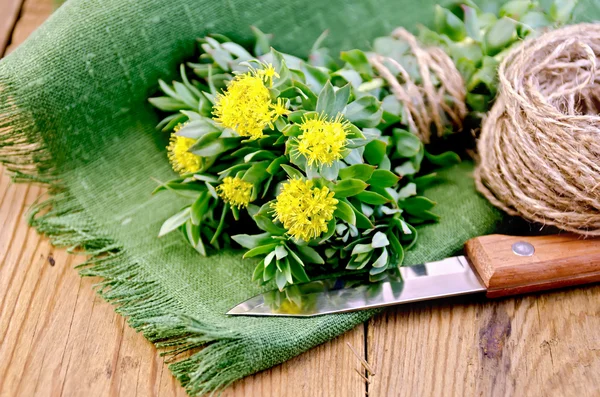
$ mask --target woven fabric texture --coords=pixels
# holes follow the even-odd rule
[[[262,291],[251,280],[253,261],[242,261],[239,252],[227,251],[203,259],[176,235],[156,238],[161,222],[185,203],[168,195],[150,196],[156,184],[151,178],[167,180],[173,176],[165,152],[167,137],[154,130],[158,119],[146,99],[157,90],[157,79],[174,79],[180,63],[195,54],[195,39],[209,33],[221,33],[244,43],[251,39],[250,24],[275,35],[274,45],[284,51],[303,56],[324,29],[331,31],[327,42],[333,51],[367,46],[369,41],[401,25],[414,28],[416,22],[429,24],[435,0],[312,1],[186,0],[71,0],[66,2],[30,39],[0,63],[0,158],[19,180],[45,182],[51,189],[51,197],[34,208],[31,223],[60,246],[79,247],[92,256],[82,273],[102,276],[105,280],[99,292],[129,319],[130,324],[159,346],[169,346],[175,353],[196,348],[196,354],[171,366],[173,372],[192,395],[220,388],[242,377],[277,364],[354,327],[372,315],[373,311],[304,319],[227,317],[224,313],[234,305]],[[456,252],[467,238],[493,231],[502,217],[473,189],[472,164],[465,163],[443,173],[445,181],[426,192],[437,203],[442,222],[420,228],[420,244],[407,254],[407,263],[438,259]]]

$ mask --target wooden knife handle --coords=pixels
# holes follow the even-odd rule
[[[488,297],[497,297],[596,282],[600,282],[600,238],[586,238],[571,233],[545,236],[523,237],[500,235],[491,235],[479,237],[469,240],[465,246],[466,255],[488,290]]]

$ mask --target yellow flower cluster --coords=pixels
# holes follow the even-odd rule
[[[173,169],[181,175],[189,173],[193,173],[199,171],[201,164],[201,158],[198,156],[188,151],[195,143],[197,140],[190,138],[176,135],[176,132],[180,129],[182,125],[178,125],[174,130],[170,138],[170,142],[167,147],[168,151],[168,157],[171,163]]]
[[[272,205],[275,212],[275,219],[280,221],[291,236],[305,241],[309,241],[319,236],[323,233],[327,231],[327,224],[333,218],[333,214],[337,207],[338,200],[334,198],[334,192],[332,192],[326,187],[319,188],[313,186],[313,181],[309,180],[305,181],[301,179],[291,179],[282,185],[282,189],[276,200]]]
[[[251,183],[244,181],[240,178],[236,177],[226,177],[217,188],[218,195],[227,203],[238,208],[247,207],[250,202],[252,189],[253,185]]]
[[[308,165],[331,165],[334,161],[342,158],[342,153],[347,142],[348,128],[348,122],[343,120],[342,116],[338,114],[334,120],[328,121],[324,115],[310,119],[304,118],[299,126],[302,132],[298,139],[298,151],[307,159]]]
[[[289,113],[282,100],[278,99],[276,103],[272,103],[269,90],[266,86],[267,83],[272,86],[274,77],[279,77],[271,65],[265,65],[263,69],[253,69],[247,73],[238,75],[231,81],[223,94],[219,94],[213,112],[214,120],[223,126],[234,130],[241,136],[256,139],[263,137],[263,130],[268,126],[273,127],[272,123],[281,116]]]

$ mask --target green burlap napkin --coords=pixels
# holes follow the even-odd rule
[[[239,0],[72,0],[63,5],[28,41],[0,63],[0,159],[23,181],[39,181],[50,185],[53,197],[34,208],[33,225],[50,236],[58,246],[80,247],[94,256],[82,273],[104,277],[101,294],[129,319],[129,324],[159,346],[168,346],[177,351],[199,348],[195,354],[170,366],[174,374],[193,394],[217,389],[247,375],[282,362],[355,326],[369,317],[372,311],[306,319],[225,317],[225,311],[261,291],[251,280],[252,263],[241,260],[239,252],[227,251],[208,258],[201,257],[176,235],[156,239],[162,221],[184,204],[167,195],[150,196],[155,184],[151,178],[166,180],[173,176],[164,151],[168,140],[154,129],[158,119],[146,100],[157,88],[157,79],[172,79],[180,62],[194,54],[196,38],[215,31],[246,42],[250,37],[250,24],[275,34],[274,44],[283,51],[303,55],[323,30],[330,29],[329,46],[334,50],[367,46],[367,42],[399,25],[414,27],[417,22],[429,23],[436,0],[311,1]],[[470,175],[472,164],[463,164],[444,173],[446,181],[426,193],[439,203],[440,223],[420,228],[420,244],[408,254],[407,263],[438,259],[456,252],[467,238],[493,231],[502,216],[475,193]],[[587,10],[599,9],[589,0]]]

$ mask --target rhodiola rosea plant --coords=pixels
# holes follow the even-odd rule
[[[178,230],[202,256],[226,246],[241,246],[247,250],[244,256],[258,261],[252,278],[262,283],[274,281],[280,290],[290,284],[308,281],[312,275],[345,269],[368,271],[373,278],[403,263],[404,253],[416,243],[418,234],[415,225],[439,220],[433,210],[435,203],[422,195],[423,188],[435,180],[434,169],[454,164],[461,160],[453,151],[433,155],[403,123],[403,110],[384,83],[375,76],[365,53],[359,50],[346,51],[334,58],[318,41],[306,60],[271,49],[268,36],[255,29],[256,45],[249,50],[221,35],[212,35],[199,40],[201,54],[198,61],[181,65],[181,79],[170,84],[159,81],[163,96],[150,98],[150,103],[165,114],[157,128],[171,135],[167,155],[178,177],[160,184],[155,193],[167,192],[188,198],[190,203],[164,222],[159,235]]]

